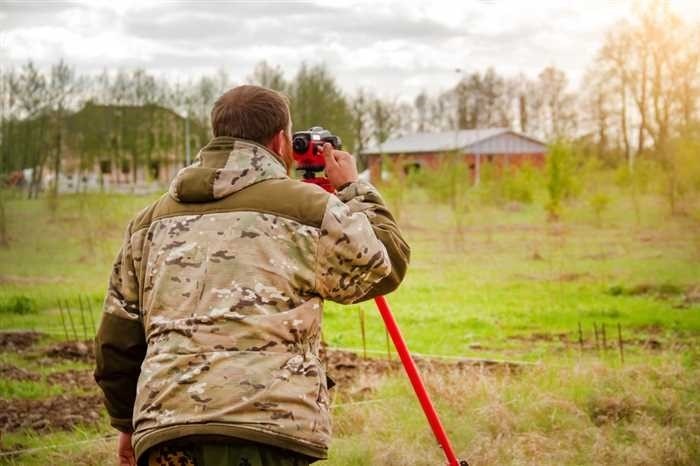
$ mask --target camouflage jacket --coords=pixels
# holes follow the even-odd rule
[[[313,185],[290,179],[282,162],[260,144],[218,136],[202,149],[194,164],[179,171],[167,193],[132,219],[113,267],[96,344],[97,365],[94,377],[102,389],[113,426],[124,432],[134,431],[132,439],[137,457],[159,442],[194,435],[228,436],[281,447],[316,458],[326,458],[331,432],[326,374],[318,356],[324,299],[350,304],[390,292],[398,286],[405,273],[410,251],[377,191],[367,183],[355,182],[333,195]]]

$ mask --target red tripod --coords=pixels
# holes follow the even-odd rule
[[[432,430],[446,457],[449,466],[468,466],[467,460],[458,460],[444,428],[441,422],[410,353],[403,337],[384,296],[375,297],[375,302],[398,353],[402,363]],[[303,181],[318,185],[330,192],[335,192],[326,178],[315,177],[307,172]]]
[[[452,446],[424,385],[415,363],[413,360],[403,337],[384,296],[375,297],[375,302],[384,321],[386,327],[396,348],[402,363],[419,401],[437,440],[443,450],[448,462],[448,466],[468,466],[467,460],[458,460]]]

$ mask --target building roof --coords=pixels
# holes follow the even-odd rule
[[[484,128],[434,133],[422,132],[390,139],[381,144],[363,150],[363,154],[398,154],[446,152],[458,150],[468,153],[489,154],[520,153],[545,153],[546,145],[541,141],[505,128]]]

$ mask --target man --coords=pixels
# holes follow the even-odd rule
[[[325,370],[318,356],[323,299],[350,304],[393,291],[404,277],[410,250],[375,188],[358,180],[353,156],[324,145],[327,175],[337,194],[329,194],[318,187],[288,178],[292,165],[290,113],[286,99],[280,93],[256,86],[239,86],[220,96],[211,113],[214,138],[201,150],[193,164],[179,171],[167,194],[138,214],[129,224],[110,279],[101,325],[96,340],[96,381],[103,390],[112,425],[119,430],[119,455],[121,464],[234,465],[304,465],[326,457],[331,430]]]

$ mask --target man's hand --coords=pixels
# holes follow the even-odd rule
[[[334,150],[330,143],[325,143],[323,147],[323,154],[325,161],[325,172],[331,185],[336,189],[348,183],[358,181],[358,176],[355,158],[350,153],[338,150]]]
[[[119,466],[136,466],[136,462],[135,455],[131,442],[131,433],[120,432],[118,439],[118,452]]]

